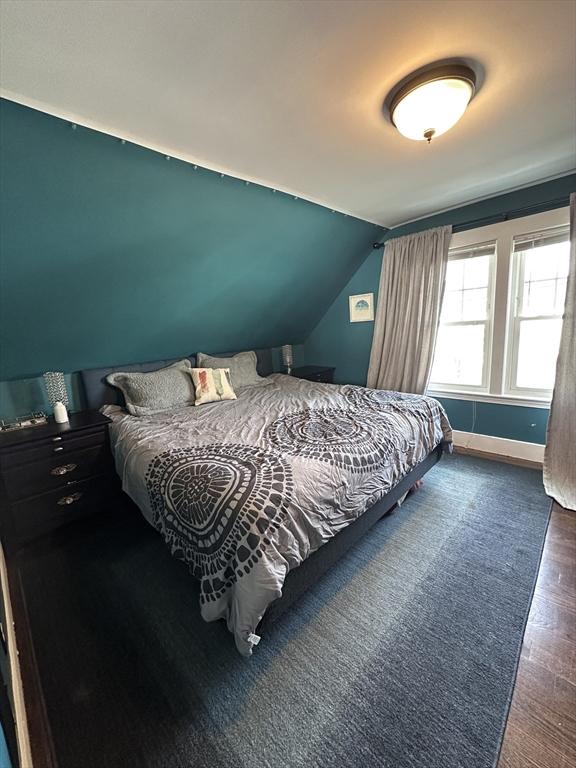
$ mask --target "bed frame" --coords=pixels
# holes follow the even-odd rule
[[[378,502],[352,523],[327,542],[287,575],[283,588],[283,595],[269,606],[258,628],[258,632],[279,618],[305,591],[316,583],[375,523],[394,509],[398,503],[417,481],[423,477],[429,469],[439,461],[443,452],[443,445],[438,445],[432,452],[406,475]],[[133,371],[148,372],[160,369],[182,358],[145,363],[125,365],[80,371],[80,375],[83,382],[87,406],[92,409],[98,409],[106,404],[122,404],[118,390],[106,383],[106,375],[119,371]],[[258,374],[265,376],[273,372],[273,360],[272,349],[256,350]],[[188,359],[194,364],[196,355],[188,355]],[[228,357],[235,353],[222,353],[216,356]]]
[[[444,449],[440,444],[422,461],[417,465],[377,503],[370,508],[356,520],[341,531],[312,554],[297,567],[289,572],[283,585],[282,596],[270,604],[258,627],[258,632],[264,630],[266,626],[277,620],[309,588],[318,582],[321,577],[358,542],[373,525],[392,511],[403,497],[412,487],[421,478],[439,461]]]

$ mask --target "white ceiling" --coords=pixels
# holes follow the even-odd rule
[[[566,173],[576,168],[576,3],[572,0],[389,1],[341,0],[131,0],[2,0],[0,76],[3,96],[43,110],[235,176],[259,182],[387,226]],[[446,57],[474,58],[485,70],[485,82],[460,123],[429,146],[402,138],[384,118],[380,107],[389,89],[414,69]]]

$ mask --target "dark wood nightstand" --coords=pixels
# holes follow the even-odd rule
[[[95,410],[71,414],[68,423],[60,425],[51,420],[47,425],[0,433],[0,534],[5,551],[9,554],[21,546],[76,518],[94,511],[117,485],[108,436],[109,419]]]
[[[301,367],[293,368],[291,372],[292,376],[310,381],[326,383],[333,383],[335,367],[311,366],[303,366]]]

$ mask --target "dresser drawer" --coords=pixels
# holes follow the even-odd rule
[[[100,446],[79,451],[51,454],[49,458],[28,464],[21,464],[4,470],[3,479],[6,493],[9,499],[15,501],[62,488],[64,493],[67,486],[72,483],[102,474],[112,468],[112,458],[108,448],[105,444]]]
[[[63,434],[14,449],[9,453],[3,454],[0,458],[3,473],[14,467],[31,463],[47,461],[55,457],[59,460],[64,458],[67,454],[106,445],[107,441],[107,430],[98,429],[79,433]],[[62,464],[68,463],[62,460]]]
[[[63,488],[28,499],[16,502],[11,505],[11,531],[10,538],[13,546],[18,546],[47,533],[70,521],[89,514],[94,511],[108,499],[112,481],[106,475],[75,483]]]

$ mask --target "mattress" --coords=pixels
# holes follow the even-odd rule
[[[224,618],[241,654],[250,655],[260,638],[254,633],[269,604],[280,597],[287,573],[372,506],[440,443],[451,444],[451,428],[442,406],[433,398],[357,387],[314,383],[274,373],[264,385],[239,389],[237,400],[178,408],[144,417],[131,416],[112,404],[101,409],[112,419],[111,443],[122,485],[152,526],[158,530],[174,556],[186,562],[200,582],[200,611],[206,622]]]

